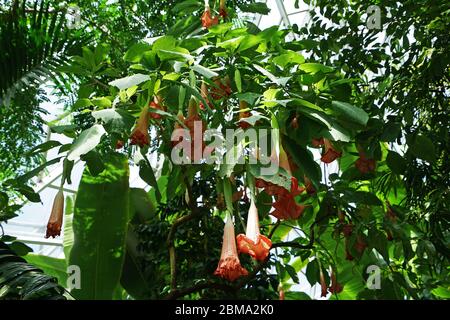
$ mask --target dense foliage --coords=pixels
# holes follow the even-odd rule
[[[279,29],[278,25],[262,30],[244,19],[241,11],[267,13],[267,6],[249,1],[227,1],[226,15],[219,7],[219,1],[210,1],[209,17],[202,1],[121,1],[115,3],[78,1],[85,34],[72,36],[93,41],[58,68],[59,76],[69,83],[58,94],[67,98],[67,112],[74,116],[71,125],[52,123],[49,129],[76,139],[66,146],[51,140],[33,148],[32,156],[58,147],[60,156],[17,178],[4,181],[0,198],[0,223],[14,216],[19,208],[14,203],[17,192],[34,202],[41,200],[27,184],[48,165],[62,161],[64,168],[61,184],[70,183],[73,164],[80,158],[86,165],[73,207],[66,205],[63,246],[67,259],[43,263],[46,259],[31,256],[30,262],[45,265],[44,271],[54,274],[64,285],[68,275],[55,272],[73,264],[81,268],[81,287],[70,291],[78,299],[174,299],[179,298],[310,299],[294,285],[303,280],[320,287],[322,295],[334,299],[436,299],[449,297],[449,174],[448,153],[449,59],[448,30],[450,17],[444,1],[314,1],[311,5],[311,22],[302,28]],[[185,128],[193,136],[214,128],[218,136],[232,129],[238,133],[233,145],[213,149],[219,157],[236,153],[238,157],[224,163],[176,163],[172,151],[181,145],[172,139],[173,131]],[[280,170],[266,175],[262,164],[253,162],[252,138],[244,135],[255,129],[260,138],[266,128],[271,142],[267,154],[256,152],[258,159],[279,159]],[[240,254],[233,270],[226,273],[220,266],[228,248],[235,263],[236,240],[226,222],[232,215]],[[59,236],[64,200],[55,200],[47,236]],[[272,245],[267,248],[254,246],[243,235],[259,216],[260,238]],[[378,5],[381,10],[381,28],[367,28],[367,8],[370,4]],[[130,168],[138,168],[140,177],[150,186],[149,191],[129,187]],[[36,136],[27,140],[29,131],[38,132],[39,125],[20,130],[24,145],[36,145]],[[16,95],[9,110],[14,117],[23,95]],[[372,288],[374,266],[380,272],[380,287]],[[195,141],[191,150],[211,150],[206,143]],[[16,162],[11,171],[26,167],[29,163]],[[28,108],[38,116],[39,111],[31,101]],[[194,120],[203,125],[203,130],[193,126]],[[193,153],[188,158],[199,161]]]

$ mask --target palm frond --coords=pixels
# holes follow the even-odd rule
[[[35,300],[40,299],[61,300],[65,300],[65,289],[58,284],[56,279],[43,273],[40,269],[28,263],[22,258],[18,256],[4,243],[0,241],[0,300]]]
[[[4,104],[8,105],[10,100],[16,92],[37,87],[46,81],[51,80],[63,88],[66,81],[58,69],[68,63],[68,58],[81,50],[82,46],[88,44],[89,38],[81,31],[71,30],[66,27],[65,11],[50,9],[48,1],[34,1],[34,8],[28,8],[25,0],[14,1],[10,10],[0,16],[0,61],[0,105]]]

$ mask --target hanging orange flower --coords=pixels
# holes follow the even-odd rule
[[[305,190],[306,188],[307,193],[311,195],[311,194],[315,194],[316,192],[316,190],[313,185],[310,179],[306,176],[304,176]]]
[[[323,139],[324,143],[325,152],[322,154],[321,161],[328,164],[332,162],[338,158],[341,157],[342,153],[336,150],[329,139]]]
[[[211,14],[211,11],[208,3],[205,0],[205,9],[203,14],[201,18],[201,22],[203,27],[207,29],[211,27],[212,26],[217,25],[219,21],[217,16],[213,18]]]
[[[184,122],[190,133],[191,145],[191,159],[194,159],[194,161],[199,161],[203,157],[203,153],[206,147],[203,137],[206,128],[205,124],[199,115],[198,110],[198,106],[197,101],[192,97],[189,103],[188,116]]]
[[[324,139],[322,138],[313,138],[311,142],[312,147],[317,148],[321,147],[324,143]]]
[[[220,0],[219,10],[219,14],[221,17],[225,19],[228,15],[226,8],[226,0]]]
[[[291,186],[289,191],[285,188],[260,179],[256,179],[255,184],[257,188],[264,188],[264,190],[268,195],[275,196],[276,201],[272,205],[275,209],[271,214],[279,219],[286,219],[286,220],[299,218],[306,208],[308,206],[296,204],[295,197],[305,191],[305,188],[299,186],[298,181],[295,177],[291,176]],[[280,151],[279,165],[289,174],[292,175],[291,166],[288,156],[281,146]]]
[[[265,236],[260,234],[259,225],[259,221],[258,212],[255,204],[252,198],[249,210],[247,220],[246,234],[239,234],[237,237],[237,242],[238,252],[248,254],[253,258],[259,261],[264,261],[267,257],[272,244],[271,240]]]
[[[376,162],[374,159],[370,159],[366,157],[365,153],[361,150],[359,150],[359,158],[355,163],[356,168],[363,174],[366,174],[370,172],[374,172],[376,167]]]
[[[239,115],[239,119],[240,121],[238,122],[239,126],[240,127],[244,130],[252,126],[247,122],[241,120],[250,117],[251,115],[250,111],[248,111],[248,105],[246,101],[242,100],[240,100],[239,103],[239,109],[240,107]]]
[[[115,148],[118,149],[119,149],[123,148],[124,144],[124,141],[120,139],[118,140],[117,140]]]
[[[209,98],[209,94],[207,86],[204,82],[202,82],[201,87],[201,92],[200,92],[202,97],[207,103],[210,109],[214,109],[214,105],[210,102]],[[199,107],[201,110],[205,110],[206,108],[203,102],[200,102]]]
[[[333,294],[342,292],[343,290],[343,286],[339,283],[336,280],[336,276],[333,270],[331,272],[331,284],[329,288],[328,289],[329,292]]]
[[[297,129],[299,128],[298,117],[296,114],[292,120],[291,120],[290,124],[293,129]]]
[[[281,286],[279,286],[279,291],[278,289],[279,293],[279,300],[285,300],[285,292]]]
[[[321,267],[320,269],[320,275],[321,293],[321,297],[325,297],[327,296],[328,290],[324,275]]]
[[[53,205],[50,217],[48,221],[46,233],[45,239],[50,237],[54,238],[60,235],[61,230],[63,221],[64,209],[64,194],[62,190],[59,190],[54,199]]]
[[[236,244],[234,228],[233,222],[231,220],[231,216],[228,216],[225,224],[224,231],[222,248],[221,255],[218,265],[217,269],[215,270],[214,275],[221,277],[230,281],[234,281],[240,277],[248,275],[248,271],[241,266],[237,251]]]
[[[140,147],[142,147],[146,145],[149,145],[150,141],[150,139],[148,131],[148,126],[150,114],[149,113],[149,107],[145,106],[141,112],[134,129],[131,134],[130,138],[132,146],[133,145],[137,145]]]
[[[226,76],[222,78],[217,77],[213,80],[215,85],[212,89],[211,91],[211,95],[213,99],[218,100],[224,98],[228,98],[232,93],[231,85],[231,81],[229,77],[227,76]]]
[[[163,111],[165,111],[165,108],[162,104],[162,98],[159,96],[155,96],[153,101],[151,102],[150,103],[150,107],[156,109]],[[150,117],[153,119],[159,119],[163,116],[155,112],[150,112]]]

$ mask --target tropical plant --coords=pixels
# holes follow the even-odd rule
[[[103,0],[100,4],[115,19],[103,29],[92,18],[93,13],[85,13],[99,40],[95,46],[84,47],[61,71],[78,79],[75,100],[69,111],[73,119],[70,125],[54,122],[49,129],[75,139],[69,145],[50,140],[32,149],[35,154],[59,147],[58,156],[31,171],[2,183],[6,192],[0,193],[1,221],[11,218],[19,208],[11,206],[11,191],[19,192],[32,201],[40,201],[28,181],[50,164],[63,162],[64,171],[48,225],[47,236],[57,236],[64,226],[65,261],[45,262],[47,271],[67,265],[80,266],[81,286],[72,288],[71,293],[77,299],[226,299],[311,299],[295,285],[303,281],[320,288],[321,296],[333,299],[448,299],[448,182],[441,173],[448,169],[446,124],[436,125],[447,114],[443,106],[448,104],[448,59],[444,33],[449,11],[426,12],[413,3],[384,2],[387,12],[415,26],[414,44],[406,45],[408,39],[387,20],[385,28],[389,41],[369,46],[383,31],[365,30],[365,21],[360,18],[367,4],[357,1],[316,1],[311,24],[302,29],[273,27],[262,30],[244,19],[231,1],[198,1],[186,0],[169,9],[164,19],[166,30],[149,27],[153,33],[142,27],[156,21],[141,12],[148,4],[124,0],[108,8]],[[63,215],[63,185],[70,183],[73,164],[80,159],[85,165],[72,213]],[[148,188],[132,188],[129,182],[130,170],[137,170]],[[241,9],[263,13],[268,11],[263,3],[238,3]],[[379,276],[380,286],[370,286],[373,270]],[[429,102],[441,112],[435,118],[425,104]],[[322,26],[326,18],[335,23],[324,31]],[[437,62],[443,69],[432,78]],[[423,168],[419,176],[408,167]],[[89,10],[94,10],[90,3],[79,2]],[[231,132],[231,144],[222,144]],[[275,162],[277,171],[267,171]],[[134,30],[128,39],[123,33]],[[38,265],[44,262],[31,258]]]

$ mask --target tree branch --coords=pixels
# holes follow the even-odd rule
[[[192,189],[186,175],[184,175],[184,181],[187,189],[189,200],[188,204],[192,213],[181,217],[175,220],[170,228],[166,243],[169,251],[170,271],[171,279],[170,284],[171,290],[176,291],[177,282],[176,279],[177,275],[176,268],[176,255],[174,241],[176,231],[179,226],[197,217],[200,213],[194,200],[193,195]]]

